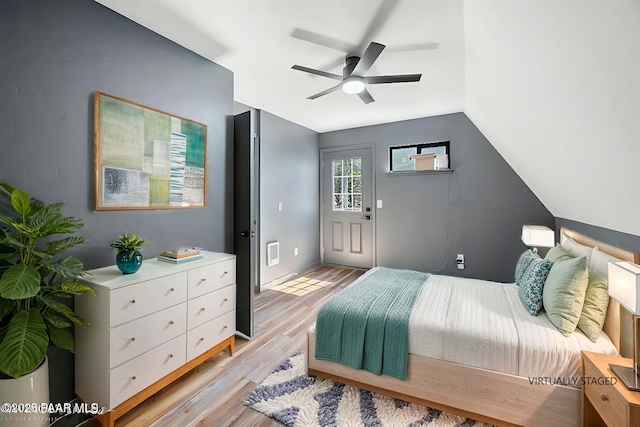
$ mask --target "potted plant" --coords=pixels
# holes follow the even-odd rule
[[[118,250],[116,258],[116,263],[119,269],[125,274],[131,274],[137,272],[141,266],[143,258],[138,249],[146,243],[141,237],[135,234],[123,234],[116,240],[110,243],[110,246]]]
[[[21,394],[12,387],[20,387],[20,380],[26,378],[27,387],[32,387],[34,379],[29,376],[44,370],[44,374],[38,374],[47,384],[40,389],[46,390],[46,397],[34,396],[30,402],[48,402],[48,369],[46,359],[47,350],[50,344],[74,353],[75,344],[70,329],[74,324],[87,327],[88,323],[60,300],[87,293],[94,294],[92,289],[76,280],[86,274],[83,264],[73,256],[61,256],[62,252],[86,241],[82,236],[71,236],[56,240],[52,236],[62,234],[72,234],[83,226],[82,219],[62,216],[62,202],[46,205],[41,201],[30,198],[28,194],[5,183],[0,183],[0,264],[0,374],[2,378],[18,378],[0,380],[0,400],[10,402]]]

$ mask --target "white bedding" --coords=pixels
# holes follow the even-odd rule
[[[409,353],[413,354],[530,378],[545,378],[549,381],[580,387],[580,354],[583,350],[616,355],[618,351],[603,331],[595,344],[578,329],[569,337],[562,336],[542,311],[537,317],[530,315],[519,297],[517,285],[445,276],[431,275],[427,281],[416,301],[410,320],[409,341]]]

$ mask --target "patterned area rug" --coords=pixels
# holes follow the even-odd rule
[[[312,378],[305,375],[305,354],[298,354],[285,361],[256,388],[245,400],[246,405],[290,427],[326,427],[330,426],[343,427],[361,426],[368,427],[416,427],[420,426],[439,427],[488,427],[488,425],[477,421],[381,395],[328,380]]]

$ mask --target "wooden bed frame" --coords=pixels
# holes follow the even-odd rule
[[[532,385],[528,378],[511,375],[420,356],[409,355],[406,382],[387,376],[377,376],[365,371],[352,369],[336,363],[315,359],[315,332],[308,332],[307,365],[308,375],[329,379],[426,406],[457,414],[499,426],[560,427],[580,425],[581,393],[580,389],[557,385]],[[610,300],[604,330],[622,355],[630,356],[631,331],[624,328],[621,333],[621,311],[623,318],[622,324],[631,325],[631,315],[614,300]],[[621,259],[638,263],[638,255],[595,240],[570,230],[562,228],[561,233],[561,242],[570,237],[581,244],[593,247],[597,246],[601,251]]]

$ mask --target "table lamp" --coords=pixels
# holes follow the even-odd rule
[[[608,267],[608,289],[609,295],[617,301],[632,314],[633,322],[633,367],[628,367],[612,364],[609,365],[613,371],[623,382],[629,390],[640,391],[640,369],[638,365],[640,359],[638,346],[640,327],[638,323],[640,311],[640,266],[627,262],[609,262]]]
[[[553,247],[555,244],[555,232],[551,229],[549,227],[537,225],[523,225],[522,230],[522,240],[527,246],[532,247],[534,252],[537,253],[537,247]]]

